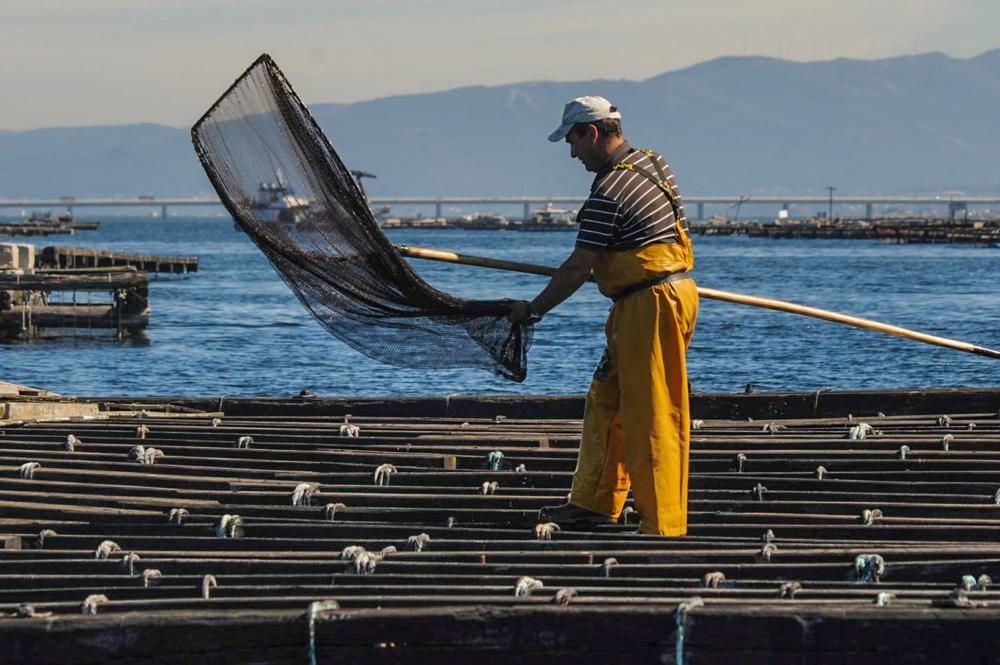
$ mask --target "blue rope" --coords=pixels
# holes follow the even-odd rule
[[[504,456],[503,452],[498,450],[494,450],[488,454],[487,459],[490,470],[495,471],[499,470]]]
[[[679,604],[675,615],[676,621],[676,651],[675,660],[677,665],[684,665],[684,654],[685,650],[684,645],[686,621],[688,611],[696,607],[700,607],[704,605],[703,600],[699,597],[695,596]]]
[[[885,567],[884,560],[879,554],[860,554],[855,559],[855,572],[858,583],[878,583],[881,575],[885,573]]]
[[[339,609],[339,604],[334,600],[313,601],[309,606],[308,613],[308,641],[309,661],[310,665],[317,665],[315,645],[315,625],[318,614],[325,611]]]

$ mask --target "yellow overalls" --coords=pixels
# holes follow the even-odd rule
[[[695,326],[699,301],[694,279],[685,279],[643,288],[615,302],[606,322],[607,351],[594,377],[587,396],[579,458],[570,498],[572,504],[615,518],[621,514],[630,486],[633,493],[642,533],[681,537],[687,533],[687,507],[690,431],[689,392],[687,382],[686,354]],[[655,244],[635,250],[603,252],[593,272],[601,293],[610,297],[627,287],[659,275],[693,269],[693,255],[689,237],[681,230],[679,244]]]

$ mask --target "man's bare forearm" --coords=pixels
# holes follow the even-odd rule
[[[561,265],[551,279],[549,283],[538,296],[531,301],[531,308],[534,313],[541,315],[546,313],[561,303],[578,290],[591,274],[595,257],[594,253],[584,250],[577,250]]]

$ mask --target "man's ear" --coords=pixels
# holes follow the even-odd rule
[[[596,143],[600,137],[599,130],[595,124],[587,124],[586,127],[586,135],[588,139],[591,143]]]

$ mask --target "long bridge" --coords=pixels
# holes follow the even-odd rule
[[[881,196],[859,195],[827,196],[685,196],[685,202],[689,210],[694,206],[696,211],[695,219],[705,219],[705,205],[716,205],[732,207],[753,206],[766,206],[788,211],[792,206],[823,206],[832,217],[835,206],[864,206],[866,218],[871,219],[876,207],[905,206],[947,210],[948,216],[953,217],[957,211],[966,211],[973,206],[1000,206],[1000,196],[967,196],[961,193],[947,192],[939,195],[893,195]],[[219,206],[221,201],[213,197],[161,198],[150,196],[91,198],[61,197],[53,199],[40,199],[0,200],[0,209],[26,209],[63,208],[71,212],[76,208],[160,208],[160,216],[166,218],[169,208]],[[454,197],[374,197],[369,200],[373,206],[434,206],[436,218],[443,216],[444,206],[522,206],[525,219],[530,218],[532,207],[546,204],[559,205],[580,205],[585,198],[581,196],[528,196],[524,197],[458,196]]]

